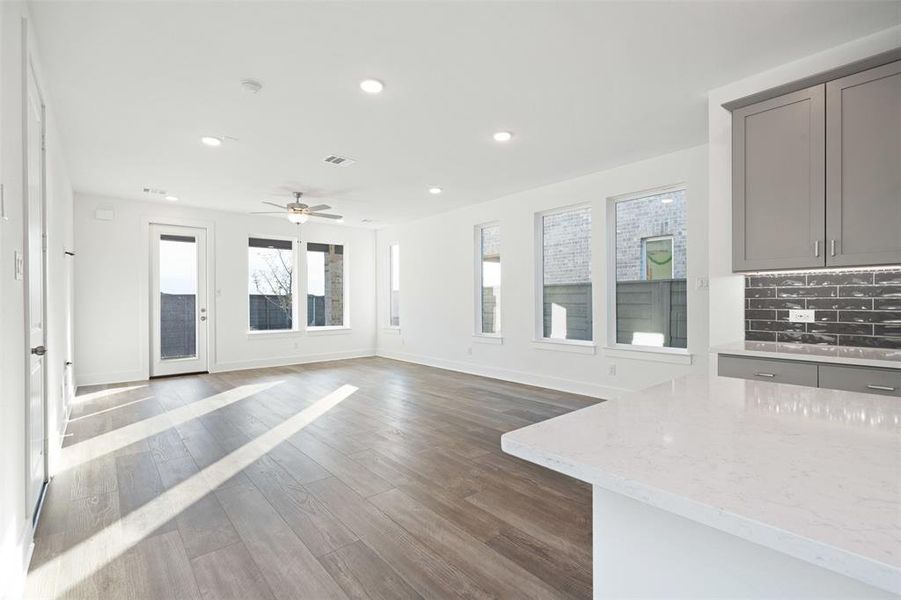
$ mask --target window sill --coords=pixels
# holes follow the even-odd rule
[[[540,340],[533,340],[531,343],[533,348],[541,350],[555,351],[584,354],[593,355],[596,353],[596,345],[593,341],[573,340],[560,340],[545,338]]]
[[[259,337],[282,336],[301,335],[301,331],[297,329],[283,329],[281,330],[248,330],[247,334],[249,338]]]
[[[686,349],[676,348],[666,348],[646,346],[634,346],[618,344],[614,346],[609,346],[604,348],[604,354],[606,357],[653,361],[674,364],[691,365],[693,361],[693,354]]]
[[[474,334],[472,340],[475,343],[484,344],[499,345],[503,345],[503,336],[499,335],[487,334]]]
[[[316,327],[308,327],[306,330],[307,335],[339,335],[352,333],[352,329],[347,326],[320,326]]]
[[[399,326],[385,326],[382,330],[382,334],[393,335],[401,335],[401,330]]]

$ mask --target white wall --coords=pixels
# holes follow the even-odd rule
[[[22,126],[23,113],[22,26],[28,15],[25,3],[3,1],[0,5],[0,175],[4,188],[7,220],[0,219],[0,368],[0,597],[17,597],[24,580],[24,571],[33,533],[27,515],[25,482],[26,478],[25,432],[26,386],[25,292],[23,282],[14,278],[14,252],[24,252],[24,196]],[[72,244],[72,191],[66,172],[61,145],[54,125],[53,104],[42,79],[37,42],[29,28],[27,44],[47,108],[46,170],[48,223],[47,236],[48,270],[46,336],[47,401],[48,453],[51,475],[57,461],[62,431],[65,425],[67,399],[63,397],[64,364],[70,358],[71,322],[65,283],[65,250]]]
[[[743,277],[732,273],[731,146],[731,114],[721,107],[723,103],[763,91],[890,50],[901,47],[901,27],[894,27],[878,33],[778,67],[710,91],[708,95],[709,177],[710,202],[709,207],[710,243],[710,341],[712,346],[742,340],[744,336],[744,290]]]
[[[707,369],[708,317],[706,290],[696,288],[697,279],[707,277],[707,146],[701,146],[519,193],[378,231],[378,351],[380,355],[499,378],[604,397],[647,386],[692,371],[699,372]],[[693,366],[663,361],[672,357],[603,350],[607,336],[607,198],[679,183],[687,183],[688,207],[689,351],[696,356]],[[599,349],[592,355],[541,349],[532,343],[535,329],[534,213],[577,203],[590,203],[593,209],[592,261],[594,336]],[[501,226],[503,345],[478,343],[473,334],[475,327],[474,226],[497,220]],[[387,329],[387,247],[395,242],[400,244],[400,334]],[[616,366],[616,375],[609,374],[610,365]]]
[[[78,194],[75,203],[75,313],[76,333],[75,372],[78,385],[147,379],[149,372],[148,302],[149,298],[149,235],[145,226],[148,221],[171,224],[206,223],[213,229],[207,241],[213,250],[208,270],[216,293],[210,301],[210,370],[217,371],[373,355],[375,350],[374,244],[376,235],[372,230],[308,222],[299,228],[283,219],[191,208],[172,203],[130,201]],[[325,334],[303,332],[248,334],[248,303],[247,242],[250,235],[298,236],[304,241],[344,244],[346,277],[349,281],[350,330]],[[94,218],[96,209],[112,209],[116,215],[111,222]]]

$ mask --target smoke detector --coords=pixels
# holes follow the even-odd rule
[[[262,90],[262,85],[260,81],[253,79],[245,79],[241,81],[242,89],[246,92],[250,94],[257,94]]]
[[[356,162],[355,160],[348,157],[337,155],[332,154],[325,157],[324,162],[337,166],[348,166]]]

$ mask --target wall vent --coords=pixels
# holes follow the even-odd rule
[[[166,190],[150,187],[144,187],[143,190],[144,193],[155,196],[164,196],[167,194]]]
[[[337,166],[348,166],[356,162],[355,160],[350,158],[337,155],[327,155],[323,160],[327,163]]]

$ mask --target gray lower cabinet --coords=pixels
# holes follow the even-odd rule
[[[718,362],[718,374],[723,376],[809,386],[815,387],[818,383],[817,368],[815,364],[720,355]]]
[[[901,397],[901,369],[893,369],[839,365],[789,360],[774,360],[751,357],[720,354],[718,358],[718,375],[753,380],[774,382]]]
[[[819,387],[877,394],[901,397],[901,370],[829,365],[820,365],[819,370]]]
[[[895,264],[901,262],[901,60],[826,83],[826,132],[827,148],[826,210],[827,266],[845,266]]]
[[[819,85],[735,110],[733,114],[733,268],[738,271],[816,267],[825,265],[825,249],[823,245],[825,224],[825,85]]]

